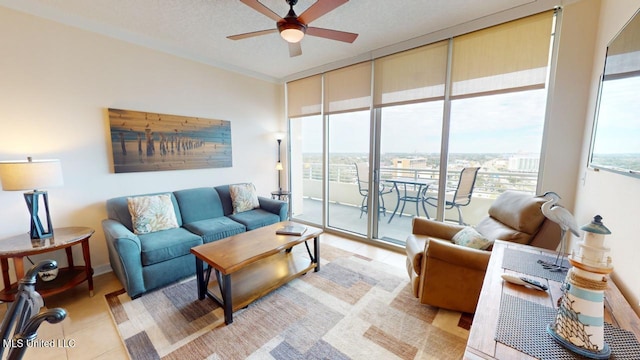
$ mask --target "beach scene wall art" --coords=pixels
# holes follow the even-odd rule
[[[232,167],[231,125],[230,121],[125,110],[109,108],[108,113],[110,125],[114,173],[212,168]]]

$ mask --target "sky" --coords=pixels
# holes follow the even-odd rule
[[[596,133],[594,147],[594,153],[598,154],[627,153],[640,153],[640,76],[614,80],[610,80],[602,82],[601,97],[596,126]]]
[[[539,153],[541,148],[546,96],[544,90],[528,91],[455,100],[452,103],[451,139],[449,147],[449,153]],[[381,152],[386,153],[436,153],[440,151],[442,126],[443,101],[429,102],[382,108]],[[330,115],[330,152],[340,153],[369,152],[369,130],[370,114],[368,110],[360,112]],[[303,153],[322,151],[321,136],[322,130],[320,118],[316,117],[315,121],[305,122],[303,133]]]

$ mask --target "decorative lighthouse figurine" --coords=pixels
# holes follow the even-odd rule
[[[559,343],[570,350],[585,357],[596,359],[608,359],[612,351],[604,340],[604,292],[607,287],[607,274],[612,272],[611,258],[605,254],[611,249],[604,247],[604,236],[612,233],[602,222],[602,216],[596,215],[592,222],[581,227],[585,232],[584,240],[579,243],[579,250],[577,256],[574,252],[567,258],[572,266],[567,275],[564,285],[564,290],[554,322],[548,325],[547,332]]]

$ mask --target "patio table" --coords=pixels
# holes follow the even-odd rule
[[[427,191],[428,187],[435,183],[435,180],[430,180],[410,178],[389,178],[382,181],[392,183],[397,195],[397,202],[394,210],[388,221],[389,224],[396,214],[402,202],[402,207],[399,216],[400,218],[407,202],[414,202],[416,205],[416,216],[419,216],[419,203],[422,203],[423,209],[426,216],[429,217],[424,204],[422,194]],[[417,193],[413,194],[408,192],[408,188],[412,187]],[[401,195],[400,186],[401,185],[403,189]]]

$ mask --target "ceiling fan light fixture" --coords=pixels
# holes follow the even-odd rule
[[[290,43],[297,43],[301,41],[305,35],[306,29],[304,25],[300,23],[288,22],[284,22],[278,25],[281,37],[286,41]]]
[[[353,43],[359,34],[329,29],[309,27],[306,25],[337,8],[350,0],[316,0],[298,17],[294,11],[294,7],[298,2],[298,0],[285,0],[289,7],[289,11],[286,16],[281,17],[262,3],[261,0],[239,0],[256,11],[271,19],[276,21],[277,29],[270,29],[234,35],[226,37],[232,40],[237,40],[274,33],[278,31],[283,39],[288,43],[289,53],[290,57],[298,56],[302,54],[300,43],[305,36],[307,29],[311,29],[309,35],[311,36],[349,43]]]

